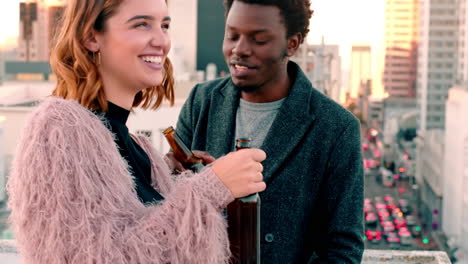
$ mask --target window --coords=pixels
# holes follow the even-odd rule
[[[152,136],[152,131],[150,130],[136,130],[136,135],[143,136],[147,137],[150,141],[152,143],[153,143]]]

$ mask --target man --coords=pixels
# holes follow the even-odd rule
[[[360,263],[363,250],[363,175],[360,145],[360,130],[358,121],[346,110],[314,89],[298,65],[288,60],[304,40],[308,32],[309,20],[312,14],[309,0],[225,0],[226,24],[223,51],[232,76],[197,85],[192,91],[180,114],[177,126],[178,133],[184,142],[193,149],[206,151],[216,158],[234,150],[235,138],[246,137],[252,138],[253,147],[262,148],[267,154],[263,172],[267,190],[261,193],[261,263],[276,264],[299,263]]]

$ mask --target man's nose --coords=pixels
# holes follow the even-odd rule
[[[252,49],[251,44],[248,38],[244,37],[240,37],[236,43],[232,51],[235,55],[242,56],[250,56],[252,53]]]

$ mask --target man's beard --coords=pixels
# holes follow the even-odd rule
[[[236,88],[242,92],[249,93],[250,93],[254,92],[260,88],[260,85],[247,85],[241,86],[235,85]]]

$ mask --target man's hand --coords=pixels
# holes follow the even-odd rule
[[[205,151],[194,150],[192,151],[194,155],[195,156],[202,159],[204,165],[207,165],[215,161],[215,158],[209,154],[209,153]]]
[[[183,167],[182,163],[177,160],[173,152],[170,152],[165,155],[166,157],[167,162],[171,170],[176,173],[179,173],[186,170],[187,169]],[[192,151],[194,155],[195,156],[202,159],[203,160],[203,164],[206,165],[212,163],[216,159],[207,152],[203,151],[193,150],[195,151]]]

